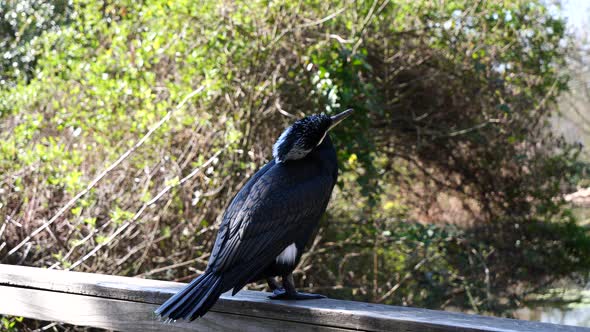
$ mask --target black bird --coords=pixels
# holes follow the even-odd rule
[[[338,174],[336,152],[327,132],[352,113],[351,109],[331,117],[323,114],[309,116],[297,121],[282,133],[273,147],[273,159],[255,174],[237,194],[226,210],[205,272],[158,308],[155,313],[164,318],[193,320],[204,315],[214,304],[222,293],[232,289],[233,296],[249,282],[266,279],[273,293],[272,299],[302,300],[323,298],[323,295],[300,293],[295,290],[292,273],[300,259],[306,244],[317,227],[321,216],[325,211]],[[282,277],[282,286],[274,279],[276,275]]]

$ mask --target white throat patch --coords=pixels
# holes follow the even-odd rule
[[[294,264],[296,260],[297,254],[297,248],[294,242],[292,244],[285,248],[276,258],[276,262],[280,264]]]

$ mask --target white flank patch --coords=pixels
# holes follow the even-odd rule
[[[280,264],[294,264],[297,256],[297,248],[294,242],[292,244],[285,248],[276,258],[276,262]]]

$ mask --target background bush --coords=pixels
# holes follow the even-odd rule
[[[547,121],[556,109],[555,100],[568,85],[562,67],[570,45],[563,24],[538,1],[449,1],[435,4],[428,1],[335,1],[233,2],[151,1],[54,3],[19,1],[2,3],[5,54],[0,73],[4,82],[0,91],[0,212],[5,218],[1,227],[0,262],[46,267],[112,274],[187,281],[204,270],[221,212],[250,175],[271,158],[271,146],[285,126],[306,114],[356,108],[355,115],[331,134],[339,151],[342,176],[318,235],[295,273],[300,287],[336,297],[435,308],[453,306],[498,313],[521,304],[526,295],[562,277],[586,278],[590,263],[590,241],[587,230],[578,225],[560,195],[575,186],[585,165],[577,159],[580,149],[550,132]],[[12,255],[6,255],[132,145],[184,98],[201,86],[205,88],[151,136],[149,140],[109,174],[62,217]],[[136,222],[132,216],[166,186],[174,184],[219,151],[223,151],[208,167],[145,210]],[[103,246],[94,255],[83,257],[97,246]]]

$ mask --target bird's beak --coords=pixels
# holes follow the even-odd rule
[[[355,110],[351,109],[349,109],[345,111],[331,117],[332,123],[329,129],[331,129],[333,128],[343,120],[350,116],[353,112]]]

